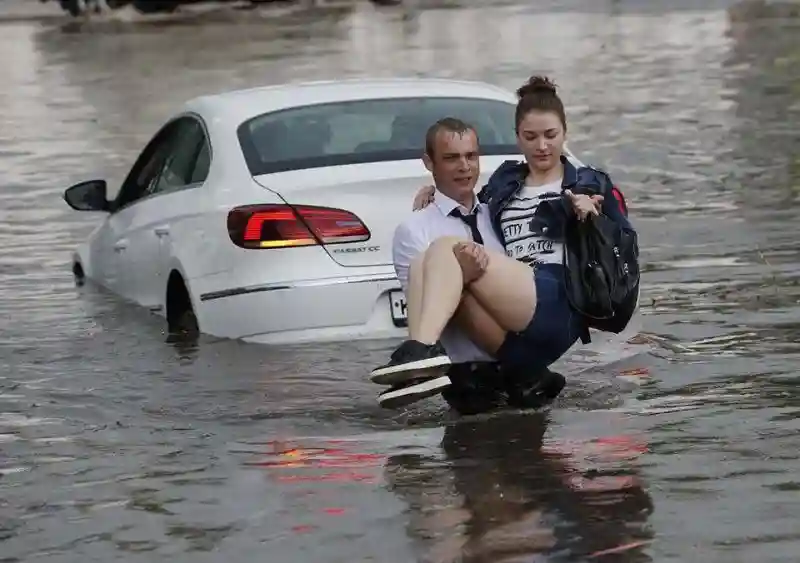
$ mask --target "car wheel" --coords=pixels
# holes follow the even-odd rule
[[[184,281],[182,277],[177,271],[173,271],[170,275],[167,288],[166,311],[168,330],[172,335],[189,336],[196,336],[199,332],[199,325],[195,314],[193,310],[190,297]]]

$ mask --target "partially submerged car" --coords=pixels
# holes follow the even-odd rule
[[[395,227],[411,212],[414,194],[431,179],[421,160],[426,129],[442,116],[458,116],[476,125],[481,143],[482,183],[506,159],[520,159],[514,131],[515,94],[487,83],[411,78],[303,83],[243,90],[196,98],[168,120],[144,148],[114,198],[108,200],[105,180],[86,181],[67,189],[64,198],[73,209],[105,214],[98,227],[73,255],[72,268],[78,280],[90,279],[124,298],[165,317],[171,329],[195,329],[208,334],[265,343],[403,337],[406,333],[406,304],[392,265],[392,240]]]

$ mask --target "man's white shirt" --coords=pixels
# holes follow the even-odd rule
[[[435,201],[422,210],[415,212],[395,230],[392,249],[395,271],[403,289],[407,295],[409,267],[416,258],[427,250],[428,246],[436,239],[445,236],[465,236],[471,240],[470,228],[459,218],[448,215],[453,209],[460,208],[465,214],[470,211],[437,190],[435,194]],[[490,356],[471,341],[463,331],[449,324],[442,333],[440,340],[453,363],[493,360]],[[488,208],[485,204],[477,203],[473,211],[477,211],[477,225],[486,249],[504,254],[505,250],[492,226]]]

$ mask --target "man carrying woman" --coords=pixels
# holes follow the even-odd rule
[[[394,245],[395,266],[409,302],[409,338],[394,351],[388,363],[372,371],[371,381],[392,386],[378,397],[382,405],[395,408],[440,392],[461,414],[484,411],[499,403],[496,396],[505,395],[510,406],[536,408],[555,398],[564,386],[564,377],[547,369],[579,339],[589,334],[585,319],[569,304],[563,265],[565,229],[568,221],[602,213],[623,228],[633,231],[622,196],[605,173],[590,167],[575,167],[563,154],[567,125],[564,107],[553,83],[546,78],[534,76],[517,91],[518,100],[515,117],[517,140],[526,162],[507,161],[500,166],[475,198],[474,190],[479,174],[479,150],[477,134],[473,127],[453,118],[441,120],[428,131],[424,161],[434,177],[435,191],[424,189],[418,196],[420,206],[426,207],[396,229]],[[458,345],[459,332],[497,363],[486,363],[488,370],[458,370],[465,362],[451,358]]]

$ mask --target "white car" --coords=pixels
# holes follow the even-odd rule
[[[446,116],[457,116],[475,125],[481,142],[483,182],[504,159],[520,159],[514,135],[515,96],[511,92],[483,83],[417,78],[301,83],[236,91],[192,99],[157,132],[138,157],[114,200],[107,201],[105,180],[90,180],[65,190],[65,201],[76,210],[104,212],[103,221],[73,255],[73,270],[77,280],[89,279],[128,300],[165,317],[171,330],[198,330],[206,334],[263,343],[392,338],[406,336],[406,304],[392,265],[391,243],[395,228],[410,212],[414,193],[431,180],[421,161],[425,131],[434,121]]]

